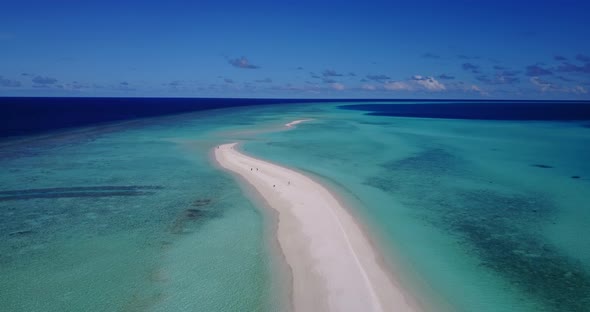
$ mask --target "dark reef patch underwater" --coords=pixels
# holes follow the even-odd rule
[[[585,270],[582,264],[562,253],[556,248],[540,238],[537,227],[552,221],[555,205],[541,194],[533,194],[514,192],[507,192],[485,188],[485,181],[481,180],[481,188],[456,186],[448,181],[459,181],[467,174],[465,160],[442,148],[433,148],[424,150],[404,159],[381,163],[382,170],[379,175],[366,179],[364,184],[399,195],[405,205],[413,208],[418,217],[452,234],[463,247],[476,257],[481,265],[496,272],[505,277],[514,288],[534,296],[556,311],[587,311],[590,304],[590,273]]]
[[[152,195],[154,194],[153,190],[160,190],[164,188],[160,186],[152,186],[149,185],[145,186],[102,186],[80,187],[63,187],[55,188],[35,189],[0,191],[0,201],[23,200],[45,198],[64,198],[87,197],[102,197],[125,196],[131,196]]]

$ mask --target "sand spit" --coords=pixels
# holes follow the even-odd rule
[[[284,125],[288,128],[291,128],[297,125],[298,124],[302,123],[303,122],[310,121],[313,119],[303,119],[299,120],[295,120]]]
[[[277,233],[279,245],[292,272],[293,305],[296,311],[419,311],[409,298],[408,294],[389,278],[390,274],[377,261],[379,255],[355,220],[333,195],[322,185],[310,178],[293,170],[245,155],[238,150],[236,143],[220,145],[215,150],[215,158],[222,167],[241,177],[257,191],[270,207],[278,212],[278,222]],[[285,125],[290,127],[306,120],[298,120]]]

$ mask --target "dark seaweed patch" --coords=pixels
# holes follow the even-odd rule
[[[539,298],[557,311],[586,311],[590,303],[590,278],[580,263],[562,255],[550,245],[546,244],[539,240],[513,233],[514,229],[509,226],[502,227],[497,224],[490,226],[480,222],[474,222],[470,220],[455,221],[451,226],[454,231],[462,234],[466,242],[471,245],[478,255],[483,265],[502,274],[515,286]],[[505,230],[504,234],[498,234],[498,230]]]
[[[512,285],[542,302],[547,309],[558,311],[586,311],[590,303],[590,275],[579,261],[571,258],[543,239],[539,229],[552,221],[556,208],[551,201],[538,194],[522,194],[509,191],[502,192],[482,187],[467,188],[450,185],[443,181],[459,181],[464,178],[461,173],[468,169],[465,161],[443,149],[429,149],[405,159],[392,161],[382,164],[383,169],[380,175],[365,179],[366,184],[394,194],[416,213],[417,217],[433,224],[442,230],[448,232],[472,254],[480,261],[481,265],[500,274]],[[481,182],[487,180],[474,177],[469,177],[470,182]]]
[[[575,175],[570,177],[573,179],[579,179],[582,177],[580,176]]]
[[[531,164],[531,166],[541,168],[554,168],[553,166],[542,164]]]
[[[208,199],[198,199],[192,202],[192,207],[201,207],[199,208],[189,208],[184,210],[176,217],[171,226],[170,231],[173,234],[179,234],[190,233],[192,228],[191,227],[204,221],[209,218],[213,218],[218,216],[218,213],[213,210],[205,209],[201,208],[210,204],[212,200]]]
[[[31,234],[34,232],[31,230],[18,230],[20,231],[15,231],[8,234],[10,236],[21,236]]]
[[[48,188],[36,189],[14,190],[0,191],[0,195],[17,195],[28,194],[47,193],[51,193],[56,192],[56,193],[84,191],[120,191],[143,190],[160,190],[164,188],[161,186],[145,185],[141,186],[100,186],[78,187],[68,187]]]
[[[99,197],[133,196],[153,195],[154,192],[148,190],[159,190],[164,188],[160,186],[94,186],[90,187],[65,187],[55,188],[33,189],[18,190],[0,191],[0,201],[26,200],[35,199],[68,198]]]
[[[94,197],[94,198],[101,197],[131,196],[135,196],[152,195],[156,193],[152,192],[127,191],[121,192],[86,192],[64,193],[57,193],[35,194],[30,194],[18,196],[6,196],[0,197],[0,201],[24,200],[37,199],[66,198],[71,198]]]
[[[385,192],[389,192],[391,193],[399,191],[400,189],[399,185],[389,179],[378,176],[373,176],[375,177],[369,177],[365,179],[364,184],[377,188]]]
[[[381,164],[382,167],[388,170],[394,171],[398,170],[420,172],[421,174],[425,173],[432,176],[439,176],[459,173],[458,172],[457,167],[457,159],[452,154],[445,150],[440,148],[430,149],[404,159],[388,162]]]
[[[211,199],[196,199],[192,204],[192,205],[197,207],[209,205],[211,203]]]
[[[203,211],[198,209],[188,209],[186,210],[185,210],[184,214],[187,219],[197,219],[206,215],[207,214]]]
[[[482,190],[457,193],[459,200],[477,209],[472,214],[454,215],[444,218],[451,231],[458,233],[477,255],[483,265],[502,274],[514,285],[535,296],[559,311],[586,311],[590,301],[590,276],[581,263],[563,254],[552,245],[540,239],[533,233],[526,233],[517,227],[520,222],[527,223],[535,222],[541,224],[552,212],[554,208],[548,201],[542,198],[517,195],[505,195]]]

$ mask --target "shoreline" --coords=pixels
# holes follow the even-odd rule
[[[274,218],[278,244],[284,260],[291,270],[291,306],[296,311],[324,310],[333,311],[420,311],[412,297],[391,278],[392,274],[383,267],[382,256],[352,215],[342,206],[341,201],[319,183],[303,174],[271,163],[242,154],[236,148],[236,143],[218,146],[213,153],[219,165],[247,182],[277,217]],[[290,123],[290,127],[304,121]]]

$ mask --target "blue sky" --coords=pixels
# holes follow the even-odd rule
[[[590,99],[590,3],[586,1],[330,1],[91,1],[57,0],[53,1],[16,1],[3,3],[0,12],[0,96],[153,96],[222,97],[337,98],[472,98],[495,99]]]

